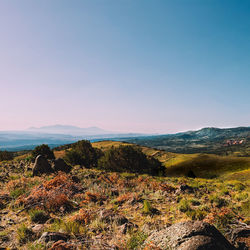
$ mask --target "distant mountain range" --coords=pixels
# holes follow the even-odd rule
[[[97,127],[82,128],[74,126],[66,125],[53,125],[51,126],[45,126],[38,128],[32,127],[27,129],[23,131],[0,131],[0,150],[18,151],[23,150],[28,150],[32,149],[38,145],[43,144],[47,144],[51,147],[54,147],[75,142],[79,140],[85,139],[93,141],[99,140],[110,139],[132,138],[133,137],[141,136],[144,134],[128,133],[123,133],[108,131],[102,129]]]
[[[180,153],[212,153],[224,155],[233,154],[238,154],[241,156],[245,156],[250,155],[250,127],[227,128],[225,129],[209,127],[211,128],[205,128],[195,131],[189,131],[175,134],[155,135],[151,135],[131,133],[118,133],[110,131],[107,131],[97,127],[82,128],[68,125],[55,125],[36,128],[32,127],[24,131],[4,131],[0,132],[0,150],[6,150],[17,151],[21,150],[32,149],[36,146],[44,143],[52,147],[54,147],[75,142],[79,140],[86,139],[91,141],[106,140],[120,140],[135,143],[139,145],[157,148],[171,152]]]
[[[111,134],[115,134],[115,132],[107,131],[97,127],[80,128],[80,127],[68,125],[54,125],[50,126],[45,126],[37,128],[36,127],[32,127],[26,130],[29,132],[45,133],[54,134],[76,135],[98,135]]]

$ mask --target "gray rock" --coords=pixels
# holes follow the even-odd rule
[[[52,169],[53,167],[54,171],[62,171],[66,173],[69,173],[71,170],[71,166],[70,166],[67,164],[66,163],[62,158],[57,158],[59,159],[55,159],[52,164]]]
[[[39,154],[36,158],[33,169],[33,176],[34,176],[45,173],[51,173],[53,172],[53,168],[52,170],[51,166],[48,161],[44,156],[40,155]]]
[[[43,230],[44,229],[44,225],[42,224],[37,224],[32,227],[32,231],[36,234],[40,234]]]
[[[58,232],[44,232],[41,236],[38,241],[40,243],[46,243],[50,241],[55,242],[61,240],[66,241],[71,237],[67,234]]]
[[[153,232],[148,238],[145,243],[145,245],[152,245],[161,249],[189,250],[231,250],[235,249],[217,229],[213,226],[207,223],[199,221],[192,222],[192,221],[177,223],[165,229],[158,231]]]

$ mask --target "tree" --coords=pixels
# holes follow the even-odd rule
[[[53,152],[48,145],[44,144],[37,146],[32,152],[32,156],[33,160],[39,155],[41,155],[48,159],[55,159],[54,153]]]
[[[93,148],[90,142],[86,140],[82,140],[72,145],[72,149],[67,151],[66,155],[65,156],[65,160],[72,165],[82,165],[86,167],[93,167],[97,166],[97,162],[100,157],[102,154],[102,152],[100,150]]]
[[[110,171],[124,172],[141,173],[145,173],[154,175],[158,175],[162,171],[164,171],[164,168],[158,160],[152,157],[147,156],[142,152],[140,148],[132,146],[120,146],[116,148],[113,147],[109,150],[104,153],[104,156],[99,159],[98,164],[98,168],[103,169]]]

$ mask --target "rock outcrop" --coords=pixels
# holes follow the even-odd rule
[[[153,232],[148,238],[145,243],[145,246],[157,247],[161,249],[189,250],[231,250],[235,249],[217,229],[213,226],[207,223],[199,221],[191,222],[193,221],[188,221],[175,224],[165,229],[158,231]]]
[[[46,173],[50,173],[54,172],[51,166],[48,161],[44,156],[40,155],[39,154],[36,158],[33,169],[33,176],[34,176]]]
[[[62,171],[66,173],[69,173],[71,170],[71,166],[70,166],[67,164],[66,163],[62,158],[58,158],[58,159],[53,160],[52,164],[52,168],[57,172],[58,171]]]

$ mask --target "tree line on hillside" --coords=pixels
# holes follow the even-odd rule
[[[94,148],[90,142],[86,140],[81,140],[76,143],[71,145],[72,147],[66,150],[66,153],[64,159],[65,161],[73,166],[78,164],[87,168],[96,168],[108,171],[125,172],[137,173],[155,175],[163,174],[165,168],[161,164],[157,159],[148,156],[143,153],[139,147],[127,145],[126,146],[112,147],[104,152],[98,148]],[[32,157],[34,160],[37,155],[42,155],[48,159],[55,159],[54,153],[48,146],[43,144],[35,148],[32,152]]]

